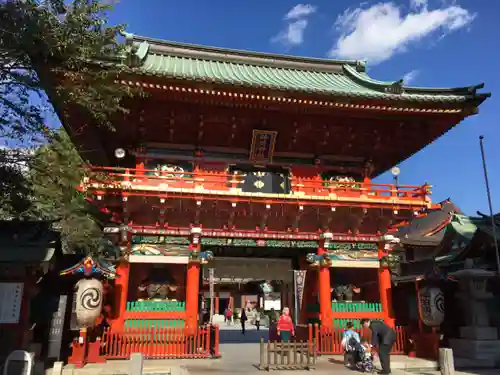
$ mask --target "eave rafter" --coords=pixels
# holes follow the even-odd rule
[[[335,98],[335,100],[327,99],[322,100],[316,99],[295,97],[292,93],[279,95],[253,93],[250,88],[247,92],[238,92],[232,88],[222,89],[198,88],[196,84],[191,87],[181,83],[163,84],[144,81],[135,79],[136,80],[119,80],[118,82],[122,84],[134,87],[140,87],[147,90],[163,90],[194,95],[202,95],[207,97],[218,98],[226,100],[231,100],[237,104],[245,105],[249,103],[285,104],[294,106],[299,105],[314,107],[332,108],[350,110],[356,110],[378,112],[417,114],[440,115],[460,115],[467,116],[475,113],[477,110],[475,106],[468,106],[453,104],[445,107],[442,103],[436,103],[433,105],[429,103],[419,103],[399,101],[371,104],[367,103],[366,100],[358,99]]]

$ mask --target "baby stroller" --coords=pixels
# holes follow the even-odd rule
[[[352,369],[356,369],[361,372],[374,372],[373,358],[371,353],[367,353],[365,349],[361,343],[352,336],[348,341],[345,346],[344,360],[344,364],[348,367]]]
[[[373,363],[373,357],[372,353],[369,353],[365,351],[362,345],[360,345],[363,353],[359,353],[359,360],[355,365],[357,370],[361,372],[373,373],[375,370]]]

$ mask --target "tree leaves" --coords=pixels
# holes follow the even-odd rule
[[[96,207],[86,201],[84,194],[77,189],[86,174],[86,170],[80,157],[67,134],[63,129],[53,134],[49,144],[38,149],[30,166],[29,182],[34,198],[27,216],[44,220],[54,221],[61,234],[66,248],[76,252],[97,254],[101,251],[104,239],[99,220],[103,216]]]
[[[44,220],[55,220],[67,246],[74,250],[84,252],[95,252],[102,248],[103,237],[98,223],[100,212],[86,201],[83,195],[76,190],[85,173],[84,162],[64,131],[54,131],[46,125],[48,119],[59,118],[63,123],[71,121],[71,114],[84,115],[87,121],[112,128],[111,117],[118,113],[127,113],[122,100],[140,92],[118,82],[118,78],[127,68],[124,63],[127,48],[118,41],[119,32],[123,29],[122,25],[114,26],[107,25],[107,13],[112,10],[112,4],[96,0],[2,0],[0,4],[0,140],[15,147],[0,149],[0,219],[34,218]],[[36,152],[24,152],[27,145]]]
[[[107,26],[106,15],[112,9],[112,5],[96,0],[74,0],[66,5],[62,1],[6,0],[0,3],[0,137],[7,137],[25,141],[37,134],[46,131],[45,121],[50,116],[55,115],[51,103],[55,105],[63,123],[71,112],[66,109],[76,110],[87,114],[98,124],[103,124],[111,127],[110,116],[117,112],[128,112],[122,105],[122,99],[139,92],[118,83],[117,78],[127,67],[122,63],[125,55],[125,46],[116,39],[124,26]]]

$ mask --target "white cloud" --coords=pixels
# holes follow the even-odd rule
[[[308,25],[308,17],[316,12],[317,8],[310,4],[297,4],[284,16],[284,20],[288,22],[284,30],[274,37],[272,38],[272,42],[280,42],[289,47],[296,46],[302,44],[304,40],[304,32]]]
[[[402,6],[398,6],[391,2],[379,3],[367,8],[348,9],[337,18],[335,25],[340,34],[339,38],[329,53],[330,57],[353,59],[367,59],[372,64],[377,64],[390,58],[396,53],[404,52],[411,44],[440,32],[439,37],[460,29],[470,24],[477,15],[457,5],[444,5],[440,8],[428,10],[426,0],[411,0],[411,10],[405,14]]]
[[[297,4],[285,15],[284,19],[287,20],[294,20],[306,17],[312,14],[316,11],[316,7],[310,4]]]
[[[404,85],[408,86],[409,85],[417,78],[420,73],[419,70],[414,69],[404,75],[403,78]]]

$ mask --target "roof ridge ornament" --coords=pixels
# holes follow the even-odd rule
[[[402,79],[399,80],[391,84],[390,86],[386,87],[385,91],[388,93],[400,95],[404,93],[403,86],[404,80]]]
[[[366,60],[360,60],[356,61],[356,71],[359,72],[366,72],[366,68],[367,62]]]
[[[127,43],[132,43],[134,38],[134,34],[132,33],[127,32],[124,30],[120,30],[119,33],[121,35],[124,37]]]

